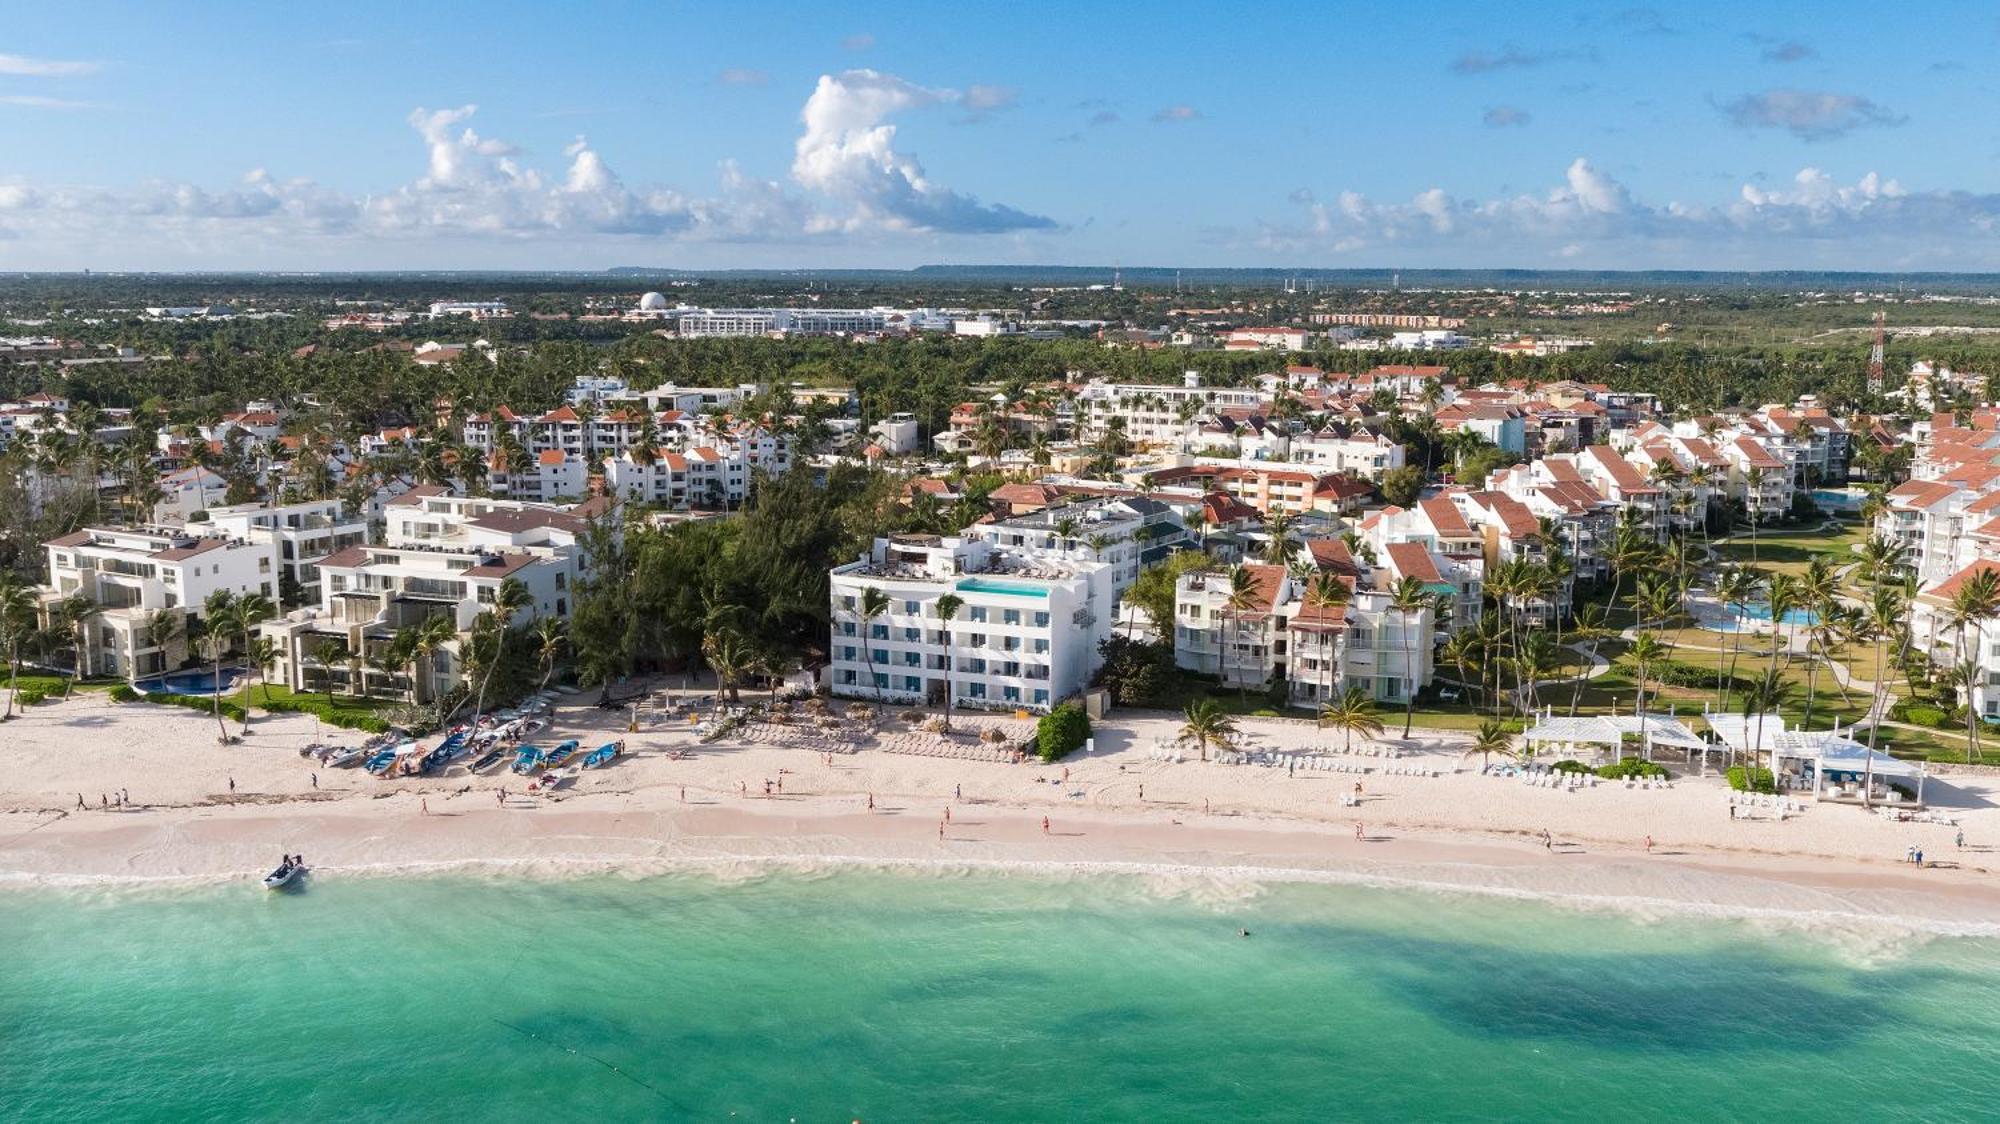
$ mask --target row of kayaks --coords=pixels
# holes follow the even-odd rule
[[[576,767],[583,769],[597,768],[609,763],[624,752],[623,742],[607,743],[587,752],[581,751],[580,742],[571,738],[549,749],[532,745],[520,747],[509,770],[520,775],[530,775],[539,771],[554,770],[580,757]]]

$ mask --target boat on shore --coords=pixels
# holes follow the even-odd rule
[[[612,742],[601,746],[593,750],[582,759],[581,767],[585,769],[594,769],[607,764],[623,753],[623,746],[621,742]]]
[[[560,743],[549,752],[545,761],[545,765],[550,768],[560,766],[576,753],[580,746],[580,742],[575,739],[570,739]]]
[[[288,855],[280,865],[263,878],[263,885],[268,890],[279,890],[295,884],[308,871],[302,861],[295,861],[293,857]]]
[[[472,773],[479,773],[490,767],[501,760],[506,756],[507,750],[500,748],[495,748],[489,750],[468,765],[468,771]]]
[[[343,746],[337,747],[324,758],[323,764],[330,767],[345,767],[360,763],[367,755],[367,750],[360,746]]]
[[[548,752],[540,747],[530,745],[521,747],[514,761],[510,766],[510,770],[516,774],[525,775],[532,773],[543,765],[547,761]]]

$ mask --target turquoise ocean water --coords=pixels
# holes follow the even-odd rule
[[[1141,879],[955,876],[852,871],[825,876],[777,874],[727,884],[702,876],[521,882],[490,878],[327,881],[292,896],[236,886],[172,892],[0,894],[0,1118],[31,1120],[1040,1120],[1975,1120],[2000,1114],[2000,947],[1971,939],[1852,941],[1710,920],[1633,920],[1524,902],[1335,886],[1281,885],[1239,895],[1161,893]]]

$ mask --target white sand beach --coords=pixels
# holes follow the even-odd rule
[[[1093,751],[1050,766],[891,751],[939,743],[934,735],[867,736],[858,752],[835,756],[738,737],[698,746],[687,728],[663,722],[627,735],[622,713],[565,705],[539,741],[626,739],[629,754],[551,797],[525,794],[526,779],[501,770],[474,777],[460,764],[427,779],[379,779],[354,768],[326,769],[297,753],[316,733],[310,715],[261,715],[241,745],[218,745],[214,720],[194,710],[111,703],[95,692],[35,708],[0,727],[6,770],[0,803],[0,885],[82,885],[252,879],[283,853],[304,853],[317,879],[483,866],[534,875],[603,868],[639,872],[691,865],[868,863],[1123,869],[1199,879],[1248,877],[1376,881],[1550,897],[1623,908],[1700,909],[1754,916],[1899,919],[1946,931],[2000,931],[1999,777],[1932,777],[1931,803],[1959,824],[1894,823],[1856,808],[1822,805],[1787,818],[1733,819],[1720,779],[1679,778],[1671,789],[1634,790],[1609,782],[1579,791],[1550,790],[1481,774],[1461,735],[1419,729],[1404,758],[1335,757],[1364,773],[1275,768],[1155,759],[1181,720],[1159,712],[1120,712],[1098,727]],[[1271,750],[1338,749],[1340,739],[1299,722],[1243,720],[1243,737]],[[959,753],[991,757],[989,749],[961,734]],[[1922,871],[1901,860],[1913,844],[1927,853]],[[1008,720],[960,715],[963,727]],[[326,729],[327,740],[362,735]]]

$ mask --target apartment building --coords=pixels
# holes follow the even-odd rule
[[[1184,374],[1182,385],[1114,383],[1097,378],[1081,386],[1073,408],[1079,437],[1087,441],[1103,436],[1117,422],[1129,440],[1142,444],[1171,444],[1179,440],[1195,417],[1204,412],[1232,409],[1258,409],[1265,401],[1260,391],[1254,388],[1203,386],[1198,371]]]
[[[271,505],[249,504],[210,508],[207,521],[189,526],[191,533],[273,545],[279,567],[279,603],[287,606],[320,603],[323,592],[317,564],[326,557],[368,542],[369,523],[365,514],[348,514],[338,499]]]
[[[254,541],[161,528],[88,528],[44,542],[50,576],[40,599],[44,626],[55,626],[57,605],[78,593],[89,598],[100,610],[86,629],[80,669],[87,675],[123,675],[131,681],[178,668],[188,657],[184,628],[167,627],[201,615],[206,599],[220,590],[234,595],[259,594],[277,602],[279,577],[277,550],[271,541]]]
[[[810,336],[878,334],[888,328],[888,311],[881,309],[841,309],[739,308],[735,309],[694,309],[681,314],[678,320],[678,334],[684,338],[763,336]]]
[[[1206,492],[1223,492],[1266,515],[1278,514],[1297,515],[1318,509],[1321,486],[1338,474],[1314,468],[1298,468],[1283,463],[1221,460],[1217,458],[1177,456],[1171,458],[1170,467],[1154,468],[1139,474],[1138,479],[1144,487],[1188,488]]]
[[[1036,551],[1040,556],[1100,563],[1108,568],[1113,599],[1119,599],[1136,578],[1142,566],[1180,548],[1193,545],[1193,540],[1172,507],[1137,496],[1126,498],[1106,498],[1063,503],[988,523],[975,524],[964,529],[965,536],[986,541],[1006,552]]]
[[[822,679],[836,696],[937,705],[949,697],[956,706],[976,709],[1015,708],[1043,712],[1084,688],[1099,664],[1098,646],[1110,636],[1114,618],[1113,566],[1024,542],[1005,547],[990,539],[961,536],[901,535],[876,540],[866,556],[831,571],[831,657]],[[863,607],[871,589],[887,597],[888,610],[870,620]],[[947,593],[961,600],[959,612],[948,622],[936,615],[937,604]]]
[[[571,510],[502,499],[457,496],[430,488],[410,491],[386,504],[384,543],[350,547],[318,562],[323,591],[319,602],[262,625],[259,632],[275,641],[279,652],[271,676],[296,690],[332,690],[427,700],[452,689],[465,675],[459,641],[449,645],[413,680],[407,667],[380,667],[370,661],[393,642],[397,631],[443,614],[463,637],[481,613],[493,607],[502,584],[512,579],[525,587],[530,600],[516,621],[570,614],[576,581],[586,573],[581,540],[589,527],[585,512],[606,510],[602,503]],[[355,657],[330,664],[320,658],[321,647],[335,640]]]
[[[1326,606],[1306,602],[1306,585],[1283,567],[1249,563],[1239,567],[1248,579],[1246,596],[1239,598],[1229,572],[1184,574],[1177,585],[1173,640],[1176,666],[1199,674],[1215,676],[1225,685],[1261,690],[1281,674],[1287,681],[1287,698],[1296,706],[1315,706],[1355,687],[1379,702],[1399,703],[1431,683],[1435,637],[1430,607],[1407,614],[1392,609],[1386,588],[1378,588],[1364,571],[1346,605]]]

